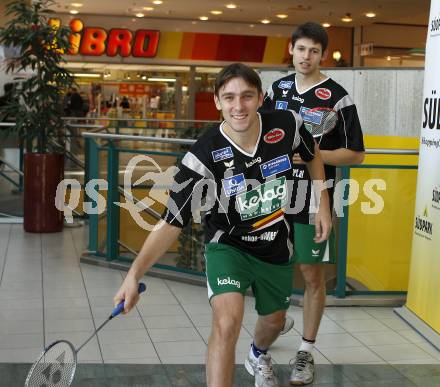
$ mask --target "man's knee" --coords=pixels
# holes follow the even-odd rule
[[[277,311],[277,312],[264,316],[260,316],[261,321],[264,325],[265,329],[271,330],[274,331],[281,331],[284,325],[285,321],[285,317],[286,311]]]
[[[224,341],[235,341],[238,337],[241,327],[241,320],[239,316],[229,315],[223,315],[215,314],[213,317],[212,329],[212,333],[215,337],[220,339]]]
[[[325,266],[318,264],[316,265],[300,265],[300,267],[305,283],[306,288],[313,289],[317,289],[325,286]]]

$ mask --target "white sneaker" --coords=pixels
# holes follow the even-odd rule
[[[291,317],[286,314],[285,319],[284,325],[281,331],[280,330],[280,335],[283,335],[290,331],[293,327],[294,325],[294,321]]]
[[[295,385],[304,385],[312,383],[314,378],[314,360],[312,354],[308,352],[304,351],[299,351],[297,354],[293,364],[293,367],[290,378],[290,384]]]
[[[271,356],[268,354],[262,354],[257,358],[255,357],[251,348],[247,357],[245,361],[245,367],[249,374],[255,377],[255,387],[279,387],[278,380],[274,374],[272,365]]]

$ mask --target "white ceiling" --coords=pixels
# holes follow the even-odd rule
[[[88,14],[120,16],[131,16],[138,12],[143,12],[146,17],[195,20],[202,16],[209,16],[209,21],[204,22],[217,21],[243,23],[258,23],[263,19],[267,18],[274,24],[295,25],[310,20],[321,22],[328,22],[336,26],[354,26],[367,25],[373,23],[389,23],[427,25],[428,23],[430,0],[305,0],[299,1],[283,0],[164,0],[162,5],[154,5],[152,0],[134,0],[120,1],[98,0],[59,0],[55,12],[66,13],[75,8],[70,3],[77,2],[82,2],[83,6],[79,8],[80,14]],[[340,19],[345,13],[350,13],[353,18],[352,23],[344,23]],[[377,17],[368,19],[365,15],[366,12],[375,12]],[[217,16],[210,14],[210,10],[222,10],[222,14]],[[225,7],[230,3],[235,3],[238,7],[232,10]],[[280,13],[289,15],[286,19],[280,19],[275,16]],[[153,11],[146,11],[141,8],[148,6],[154,7]]]

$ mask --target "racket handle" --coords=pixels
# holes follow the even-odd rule
[[[111,314],[111,318],[115,317],[121,313],[124,309],[125,304],[125,300],[123,300],[114,308]],[[145,284],[141,282],[138,287],[138,293],[140,294],[146,290],[146,286]]]

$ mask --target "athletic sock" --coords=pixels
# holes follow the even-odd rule
[[[307,352],[312,353],[314,347],[315,341],[316,340],[309,340],[302,337],[302,341],[300,347],[298,351],[303,351]]]
[[[267,349],[265,350],[259,348],[255,346],[254,341],[251,346],[252,351],[255,358],[257,358],[262,354],[267,354]]]

